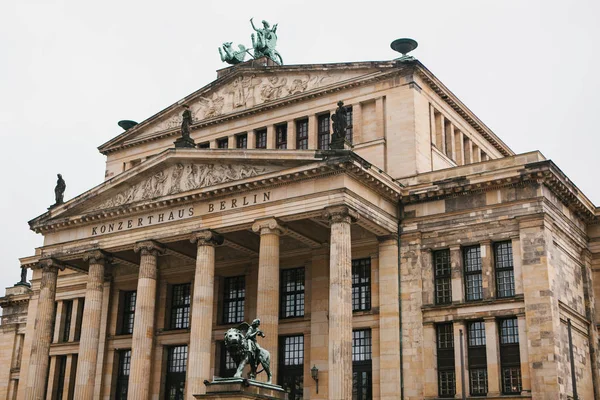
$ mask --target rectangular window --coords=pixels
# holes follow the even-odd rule
[[[217,148],[222,149],[227,149],[228,147],[228,138],[217,139]]]
[[[500,298],[507,297],[511,297],[515,295],[514,270],[512,248],[512,243],[509,241],[496,243],[494,245],[494,253],[496,277],[497,295]]]
[[[62,335],[62,342],[68,342],[70,334],[72,321],[73,307],[73,300],[65,300],[63,305],[64,321],[64,325]]]
[[[56,384],[56,389],[55,396],[52,397],[58,400],[62,400],[64,392],[65,384],[66,370],[67,356],[57,356],[56,362],[57,364],[56,366],[58,373]]]
[[[128,393],[128,387],[130,371],[131,361],[131,349],[127,350],[119,350],[117,353],[118,361],[118,365],[116,386],[115,399],[118,400],[126,400]]]
[[[188,329],[190,326],[190,315],[191,293],[191,286],[190,282],[185,284],[173,285],[171,289],[172,290],[171,297],[170,324],[170,329]]]
[[[186,345],[182,345],[180,346],[175,346],[168,348],[167,367],[166,377],[165,398],[168,400],[184,400],[185,390],[185,383],[187,366],[188,346]]]
[[[246,149],[247,147],[247,135],[245,132],[244,134],[240,134],[236,135],[236,148],[241,149]]]
[[[276,125],[275,129],[276,133],[276,148],[279,149],[287,149],[287,124],[279,124],[281,125]]]
[[[486,347],[485,324],[483,321],[477,321],[473,322],[469,322],[467,326],[468,352],[469,379],[470,385],[470,393],[474,396],[485,396],[487,393],[487,366]]]
[[[464,271],[466,294],[466,301],[472,301],[483,299],[482,276],[482,267],[480,247],[481,246],[477,245],[463,248]]]
[[[127,291],[123,293],[123,303],[122,310],[121,327],[120,334],[133,334],[134,318],[136,302],[136,291]]]
[[[521,380],[520,355],[518,328],[518,321],[516,317],[499,320],[500,350],[501,373],[502,381],[502,388],[503,394],[516,394],[520,393],[522,389]]]
[[[353,400],[366,400],[372,398],[372,341],[370,328],[363,330],[356,330],[352,332],[352,350],[353,372],[353,377],[352,396]]]
[[[371,306],[371,258],[365,258],[363,259],[352,260],[352,305],[353,311],[363,311],[370,310]]]
[[[350,143],[352,144],[353,140],[353,111],[352,106],[348,106],[347,108],[346,106],[346,118],[347,122],[346,135],[346,140]]]
[[[296,149],[308,149],[308,119],[305,119],[296,121]]]
[[[224,378],[233,377],[237,369],[237,365],[227,350],[225,346],[223,341],[219,341],[217,344],[219,351],[219,371],[218,376]]]
[[[330,118],[330,114],[326,114],[318,116],[318,149],[322,149],[327,150],[329,149],[330,141],[330,125],[331,127]]]
[[[256,131],[255,136],[256,134],[256,143],[255,148],[258,149],[266,149],[267,147],[267,130],[265,129],[261,129]]]
[[[445,304],[449,304],[452,302],[451,281],[451,272],[450,251],[446,249],[433,252],[433,253],[435,288],[435,303],[439,305]]]
[[[303,380],[304,358],[304,339],[303,335],[297,335],[293,336],[279,337],[279,381],[284,389],[288,392],[288,399],[293,400],[299,400],[303,399]]]
[[[198,144],[198,148],[203,149],[209,149],[210,147],[210,142],[203,142]]]
[[[281,299],[280,310],[281,318],[285,318],[300,317],[304,316],[305,288],[305,272],[303,267],[299,268],[282,270],[280,279],[281,285]]]
[[[234,277],[228,277],[224,279],[224,285],[223,316],[223,323],[226,324],[238,323],[242,322],[244,318],[245,298],[245,276],[238,276]]]
[[[453,327],[453,323],[445,323],[436,325],[436,336],[438,376],[438,393],[440,397],[454,397],[456,390],[455,367],[454,346]]]

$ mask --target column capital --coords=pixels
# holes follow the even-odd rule
[[[200,231],[193,232],[190,241],[197,244],[197,246],[210,246],[215,247],[223,244],[225,238],[220,234],[212,230],[208,229]]]
[[[83,254],[82,259],[87,262],[94,263],[98,263],[106,265],[112,261],[112,258],[110,254],[104,251],[99,249],[95,249],[87,252]]]
[[[333,206],[325,208],[322,215],[330,221],[330,223],[353,223],[357,221],[359,217],[358,212],[346,206],[341,205],[339,206]]]
[[[256,220],[252,226],[252,230],[257,233],[264,234],[274,234],[281,235],[285,233],[286,229],[277,219],[273,218],[267,218],[263,219]]]
[[[151,240],[137,242],[134,247],[134,252],[141,252],[142,255],[147,255],[151,254],[156,256],[164,254],[166,249],[159,243],[155,241]]]
[[[37,268],[41,269],[45,272],[47,272],[52,271],[56,273],[60,270],[64,270],[66,265],[59,260],[51,257],[49,257],[47,258],[40,259],[37,265]]]

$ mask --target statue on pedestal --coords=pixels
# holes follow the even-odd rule
[[[346,136],[347,126],[348,128],[347,111],[345,107],[343,101],[340,101],[337,103],[338,107],[335,112],[331,116],[333,131],[330,144],[330,149],[344,149],[351,148],[351,144],[347,141]]]
[[[50,208],[57,206],[64,203],[64,193],[66,189],[66,183],[63,178],[61,174],[57,174],[58,180],[57,178],[57,183],[54,190],[55,194],[55,202]]]
[[[191,112],[187,106],[183,106],[186,108],[182,114],[181,137],[174,142],[176,148],[195,148],[196,146],[194,140],[190,136],[190,127],[193,121]]]
[[[237,365],[237,369],[234,378],[241,378],[245,367],[248,363],[251,369],[248,378],[251,379],[256,379],[256,375],[264,370],[267,374],[267,383],[271,384],[272,378],[270,367],[270,353],[261,347],[257,342],[257,336],[265,337],[264,333],[259,329],[260,323],[260,319],[255,319],[250,325],[244,322],[236,328],[229,329],[225,334],[224,340],[225,346],[230,355]],[[263,370],[256,372],[260,364]]]

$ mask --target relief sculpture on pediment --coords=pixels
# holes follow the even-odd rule
[[[140,182],[121,191],[109,199],[104,201],[90,211],[112,208],[138,201],[147,200],[197,189],[246,178],[269,172],[273,169],[267,167],[242,164],[238,165],[220,164],[209,164],[179,163],[156,173]]]

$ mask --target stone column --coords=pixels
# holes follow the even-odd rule
[[[522,386],[522,394],[527,395],[531,395],[531,387],[530,368],[529,361],[527,340],[528,336],[527,331],[525,314],[521,314],[517,316],[518,320],[519,347],[520,353],[521,374]]]
[[[25,393],[25,400],[40,400],[44,398],[46,386],[46,381],[48,373],[50,344],[52,339],[52,329],[55,316],[55,302],[58,270],[65,267],[55,259],[49,258],[40,260],[39,266],[42,270],[41,278],[40,289],[35,320],[35,327],[33,335],[31,351],[29,360],[27,386]]]
[[[268,218],[266,219],[258,220],[253,224],[252,228],[254,232],[260,233],[260,241],[258,275],[257,286],[257,304],[256,315],[261,321],[260,329],[264,332],[265,338],[260,342],[262,347],[268,350],[271,356],[271,362],[272,382],[275,383],[277,379],[278,329],[279,307],[279,260],[280,246],[279,236],[283,233],[284,229],[275,218]],[[265,376],[258,375],[261,379]]]
[[[267,149],[275,149],[276,147],[276,137],[275,127],[274,125],[271,125],[267,126]]]
[[[129,381],[129,397],[133,400],[149,400],[153,344],[154,340],[154,327],[156,299],[157,275],[157,257],[164,252],[164,248],[154,241],[136,242],[134,250],[141,253],[134,320],[134,326],[132,342],[131,367]]]
[[[464,279],[463,271],[462,252],[460,246],[450,246],[451,273],[452,302],[459,302],[461,303],[465,301]]]
[[[296,124],[294,120],[291,120],[287,121],[287,149],[295,149],[297,148],[296,135]]]
[[[84,307],[80,340],[78,358],[74,397],[78,399],[84,399],[93,398],[100,334],[103,299],[103,288],[105,269],[105,264],[108,260],[108,255],[100,250],[95,250],[84,255],[84,261],[89,261],[89,268]]]
[[[318,149],[318,120],[317,115],[313,114],[308,117],[308,149]]]
[[[210,380],[213,313],[213,296],[215,261],[215,246],[222,244],[224,240],[222,236],[210,230],[204,230],[193,234],[191,241],[197,243],[197,253],[193,292],[190,339],[187,369],[186,398],[192,400],[196,394],[205,394],[204,380]]]
[[[467,330],[465,321],[461,320],[455,320],[453,323],[454,345],[455,363],[456,394],[456,397],[461,398],[464,389],[468,398],[469,394],[469,378],[467,360]],[[463,370],[461,370],[461,366],[460,347],[461,343],[460,338],[460,333],[461,329],[463,334],[463,344],[464,370],[465,384],[466,388],[463,388],[462,383],[462,376]]]
[[[329,400],[344,400],[352,398],[352,294],[351,251],[351,223],[359,216],[355,211],[345,206],[334,206],[326,209],[324,214],[330,221],[330,264],[329,317]]]
[[[491,299],[495,298],[495,277],[493,265],[492,242],[489,240],[485,240],[480,243],[481,256],[482,262],[482,277],[483,299]]]
[[[496,319],[493,316],[488,318],[484,318],[486,341],[486,354],[488,373],[488,396],[500,396],[500,383],[499,356],[498,331]]]
[[[256,130],[249,130],[247,133],[247,149],[255,149],[256,145]]]
[[[437,355],[437,350],[436,329],[435,324],[431,322],[423,323],[423,380],[423,397],[430,398],[438,397]]]
[[[456,158],[455,160],[459,166],[464,165],[465,161],[464,152],[464,141],[463,134],[460,130],[455,130],[455,146]]]
[[[392,235],[379,238],[379,301],[380,353],[380,399],[396,399],[400,390],[400,371],[398,367],[400,363],[400,335],[399,302],[398,261],[398,241],[397,236]]]

